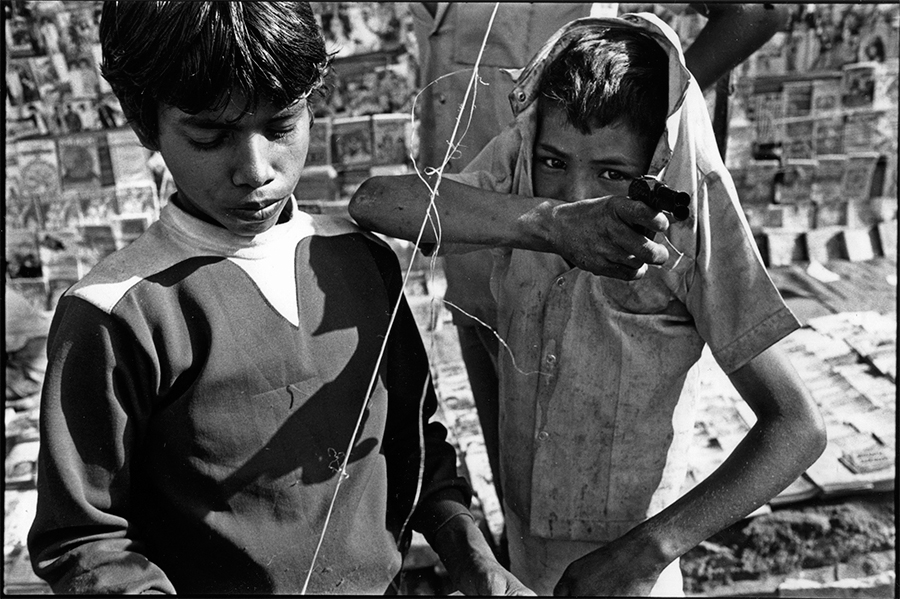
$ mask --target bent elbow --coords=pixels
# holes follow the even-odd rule
[[[800,436],[802,440],[806,465],[811,466],[823,453],[827,445],[827,429],[823,418],[818,409],[814,409],[812,413],[806,419],[803,428],[804,434]]]
[[[823,421],[820,418],[820,425],[816,427],[815,431],[814,450],[815,459],[822,455],[826,447],[828,439],[826,427]]]
[[[348,211],[350,215],[361,227],[370,228],[374,225],[375,217],[378,210],[378,200],[383,194],[383,190],[376,177],[368,179],[361,184],[352,196],[348,205]]]

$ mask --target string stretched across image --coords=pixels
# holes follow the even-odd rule
[[[472,116],[475,106],[473,89],[478,78],[478,71],[482,57],[499,5],[495,3],[480,49],[473,67],[469,83],[457,117],[444,159],[439,167],[426,169],[426,173],[438,175],[432,188],[416,167],[416,173],[430,190],[429,206],[413,248],[414,255],[418,251],[426,226],[430,223],[435,234],[436,244],[431,263],[432,278],[441,237],[440,221],[435,208],[435,201],[443,175],[443,170],[461,142]],[[365,399],[339,470],[333,495],[323,526],[301,593],[305,594],[327,531],[341,485],[344,479],[348,477],[347,469],[350,456],[358,435],[387,345],[389,337],[403,298],[401,292],[394,306],[366,393]],[[419,404],[419,423],[420,459],[417,486],[411,510],[405,520],[398,538],[403,539],[409,520],[417,505],[423,481],[425,457],[424,432],[422,428],[422,413],[424,402],[432,378],[429,374],[424,382]],[[467,126],[459,140],[455,139],[470,95],[473,95]],[[403,278],[403,288],[406,288],[415,261],[411,259]],[[411,119],[414,119],[415,101],[411,113]]]

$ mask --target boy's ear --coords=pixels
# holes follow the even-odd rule
[[[146,148],[152,151],[159,151],[158,143],[154,140],[152,140],[139,128],[129,121],[129,125],[138,138],[141,144]]]

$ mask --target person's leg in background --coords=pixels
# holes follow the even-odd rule
[[[499,343],[493,331],[483,324],[456,326],[461,351],[484,439],[493,484],[502,511],[504,507],[499,465],[499,383],[497,373],[497,354]],[[497,558],[504,566],[508,565],[508,554],[506,532],[505,526],[497,550]]]
[[[465,364],[484,439],[490,465],[493,482],[498,499],[502,505],[503,498],[499,475],[499,411],[498,396],[499,386],[496,367],[496,361],[498,342],[492,331],[481,325],[474,326],[456,326],[463,360]]]
[[[494,486],[502,509],[503,497],[500,481],[499,458],[499,415],[498,340],[493,330],[496,319],[496,304],[490,290],[490,280],[493,263],[490,250],[479,250],[474,252],[443,256],[443,267],[447,285],[444,297],[456,328],[463,360],[472,392],[484,438]]]

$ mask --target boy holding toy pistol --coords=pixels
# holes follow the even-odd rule
[[[755,510],[795,480],[825,449],[824,427],[817,408],[777,342],[800,326],[767,275],[717,147],[702,93],[685,67],[680,44],[673,31],[654,15],[578,19],[556,32],[522,72],[510,97],[516,123],[495,138],[461,174],[444,176],[433,202],[440,218],[424,228],[424,240],[444,251],[464,251],[464,244],[495,245],[493,287],[499,310],[497,333],[507,346],[500,351],[500,458],[512,572],[539,594],[599,595],[683,595],[678,558],[693,546]],[[692,403],[699,389],[698,361],[706,344],[758,420],[726,462],[682,497],[687,451],[693,436]],[[416,176],[374,178],[365,183],[351,202],[351,214],[364,226],[401,238],[416,239],[432,193]],[[663,199],[662,212],[630,197],[644,194],[644,201]]]

